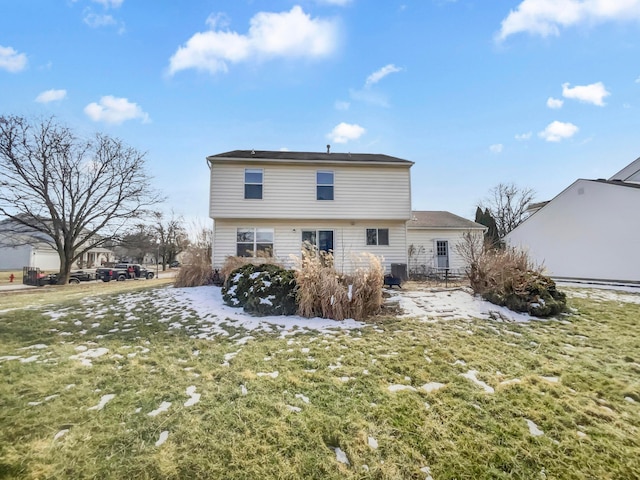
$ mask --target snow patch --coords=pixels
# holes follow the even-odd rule
[[[445,384],[436,382],[431,382],[421,386],[420,388],[428,393],[430,393],[434,391],[436,391],[446,386]]]
[[[155,446],[158,447],[165,443],[168,438],[169,432],[167,431],[162,431],[160,434],[159,439],[155,442]]]
[[[146,415],[154,417],[162,413],[167,411],[171,405],[171,402],[162,401],[161,405],[157,409],[150,412]]]
[[[464,374],[459,375],[470,380],[477,385],[484,389],[485,392],[493,394],[495,389],[477,378],[477,370],[470,370]]]
[[[351,465],[346,454],[343,450],[338,447],[335,448],[336,460],[339,462],[347,465]]]
[[[417,390],[413,387],[408,385],[397,384],[393,384],[388,386],[388,390],[391,392],[397,392],[406,390],[411,391],[415,391]]]
[[[526,422],[528,426],[530,434],[533,436],[540,436],[544,435],[544,432],[532,421],[528,419],[525,419]]]
[[[67,433],[69,432],[69,429],[65,429],[61,430],[55,434],[53,439],[54,441],[57,440],[62,437]]]
[[[89,407],[88,410],[98,410],[96,411],[102,410],[107,403],[117,396],[114,394],[106,394],[101,397],[100,402],[96,405],[92,407]]]
[[[91,359],[97,358],[106,354],[109,352],[109,349],[102,347],[99,348],[91,349],[78,353],[80,354],[70,356],[69,359],[74,359],[80,360],[82,365],[91,367],[92,365]]]

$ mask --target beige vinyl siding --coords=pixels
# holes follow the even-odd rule
[[[409,271],[412,272],[417,269],[420,273],[424,271],[427,273],[437,269],[436,250],[436,242],[439,240],[448,240],[449,264],[450,272],[457,274],[463,274],[466,267],[464,259],[460,256],[456,250],[456,245],[462,242],[464,233],[469,230],[449,229],[441,229],[407,228],[407,244],[409,249],[413,245],[415,254],[408,257]],[[478,235],[483,235],[482,230],[474,230],[473,232]]]
[[[284,265],[291,268],[296,264],[290,255],[299,256],[301,251],[303,230],[334,230],[334,256],[337,270],[347,273],[353,269],[352,253],[368,252],[383,258],[386,271],[390,272],[391,263],[407,263],[406,225],[404,221],[376,221],[366,220],[350,221],[302,220],[292,221],[255,219],[251,220],[239,219],[218,219],[215,223],[214,235],[213,262],[214,268],[220,268],[227,257],[236,255],[236,236],[237,228],[274,228],[274,256]],[[366,228],[389,228],[389,246],[366,246]]]
[[[366,165],[344,166],[340,165],[322,166],[290,164],[286,165],[252,162],[237,164],[213,163],[211,167],[210,217],[214,219],[233,218],[329,219],[409,220],[411,211],[410,172],[408,166]],[[263,172],[263,199],[244,199],[244,168],[261,168]],[[316,200],[316,171],[332,171],[334,175],[334,200]]]

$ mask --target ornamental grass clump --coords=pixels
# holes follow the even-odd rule
[[[379,258],[365,252],[352,258],[354,265],[353,273],[349,275],[343,275],[338,273],[333,266],[333,256],[326,252],[319,252],[310,246],[303,250],[301,258],[296,258],[297,268],[295,272],[297,285],[298,314],[305,317],[319,317],[340,320],[351,318],[358,320],[362,320],[379,312],[382,305],[382,290],[384,274],[384,269]]]
[[[184,257],[183,264],[177,274],[174,283],[174,287],[193,287],[213,284],[213,272],[210,255],[205,248],[194,247],[188,250]]]
[[[462,244],[457,246],[457,250],[467,261],[466,273],[473,291],[486,300],[518,312],[525,312],[538,317],[546,317],[555,315],[565,310],[566,306],[566,294],[557,290],[555,282],[550,278],[543,274],[544,268],[531,261],[527,252],[514,248],[496,249],[487,247],[478,243],[469,236],[464,239]]]

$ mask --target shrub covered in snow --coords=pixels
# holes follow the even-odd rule
[[[225,281],[222,292],[224,302],[228,305],[236,307],[243,307],[246,312],[261,316],[270,315],[294,315],[297,309],[296,300],[296,282],[293,272],[271,264],[256,265],[252,264],[247,264],[231,272]]]
[[[535,265],[524,251],[512,248],[500,249],[487,248],[480,244],[474,244],[471,239],[465,239],[468,241],[456,247],[468,263],[466,272],[473,290],[486,300],[518,312],[526,312],[537,317],[546,317],[555,315],[565,310],[566,306],[566,294],[557,290],[555,282],[543,273],[543,267]]]

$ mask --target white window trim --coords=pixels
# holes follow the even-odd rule
[[[244,200],[262,200],[264,197],[264,169],[260,168],[245,168],[244,171],[243,196]],[[246,193],[246,185],[261,185],[261,194],[260,198],[247,198]],[[251,182],[246,182],[246,176],[248,171],[256,172],[260,171],[261,177],[261,183]]]
[[[390,240],[390,230],[388,227],[382,228],[372,227],[368,227],[366,228],[365,229],[365,245],[368,246],[379,246],[386,247],[390,246],[391,241]],[[376,243],[372,244],[368,244],[368,230],[375,230],[376,232]],[[379,240],[380,237],[379,232],[381,230],[386,230],[387,232],[387,237],[388,243],[384,244],[381,244]]]
[[[275,243],[275,229],[266,227],[236,227],[236,239],[235,243],[236,247],[236,256],[238,256],[238,244],[248,244],[251,242],[238,242],[238,230],[253,230],[253,252],[251,256],[243,257],[246,258],[256,258],[258,253],[257,246],[259,244],[267,244],[270,242],[258,242],[257,235],[259,230],[270,230],[272,235],[271,248],[271,254],[274,255]]]
[[[316,170],[316,201],[324,202],[331,201],[335,201],[335,175],[336,177],[335,171],[331,170]],[[332,199],[328,200],[326,199],[322,200],[318,198],[318,187],[327,187],[332,186]],[[327,173],[332,175],[332,184],[322,184],[318,183],[318,173]]]

